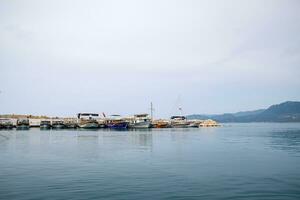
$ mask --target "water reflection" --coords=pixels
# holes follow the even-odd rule
[[[152,133],[132,133],[129,135],[130,139],[131,143],[132,143],[139,146],[140,148],[147,149],[152,149],[153,141],[153,137]]]

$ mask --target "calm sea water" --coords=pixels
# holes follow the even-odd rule
[[[250,124],[226,124],[218,128],[182,129],[155,129],[147,131],[110,131],[106,130],[86,131],[63,130],[59,131],[41,131],[37,129],[32,129],[28,131],[0,131],[0,199],[47,199],[51,200],[56,199],[265,199],[278,199],[283,200],[300,199],[300,123],[252,123]]]

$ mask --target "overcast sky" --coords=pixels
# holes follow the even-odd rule
[[[175,108],[180,103],[184,114],[201,113],[222,113],[263,108],[273,104],[288,100],[300,100],[300,0],[285,0],[279,1],[273,0],[199,1],[150,0],[146,1],[138,0],[76,1],[48,0],[24,1],[0,0],[0,113],[23,113],[56,115],[71,115],[86,111],[125,115],[136,113],[150,112],[150,101],[154,104],[156,117],[166,117],[177,112]]]

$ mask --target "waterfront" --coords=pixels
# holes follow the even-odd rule
[[[42,131],[37,128],[32,128],[28,131],[0,131],[0,199],[147,199],[286,199],[300,199],[300,123],[248,123],[246,124],[226,124],[217,128],[155,129],[132,131],[114,131],[106,129],[100,129],[95,131],[81,130],[50,130]]]

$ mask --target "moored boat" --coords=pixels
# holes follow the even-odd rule
[[[171,119],[171,127],[174,128],[186,128],[190,125],[189,124],[184,116],[172,116]]]
[[[79,128],[92,129],[99,128],[99,125],[97,119],[99,116],[99,114],[91,113],[79,113],[77,114],[78,120],[78,126]]]
[[[220,126],[216,121],[209,119],[202,121],[199,125],[199,127],[215,127]]]
[[[135,129],[144,128],[150,128],[151,124],[151,119],[150,119],[148,114],[137,114],[135,115],[127,120],[129,124],[128,125],[129,128],[137,128]]]
[[[187,126],[190,128],[198,128],[200,123],[203,121],[201,120],[188,120],[189,125]]]
[[[52,122],[52,129],[61,129],[65,128],[64,121],[60,119],[53,119]]]
[[[151,126],[153,128],[169,128],[170,126],[170,122],[168,120],[164,120],[161,119],[157,120],[152,121]]]
[[[108,128],[115,129],[127,129],[129,123],[123,119],[122,119],[120,115],[111,115],[111,118],[106,119],[106,125]]]
[[[49,120],[41,120],[40,125],[40,129],[50,129],[51,127],[51,121]]]
[[[0,118],[0,129],[12,129],[13,127],[13,123],[11,119],[6,118],[2,118],[1,120]]]
[[[29,118],[28,120],[28,118],[19,118],[18,120],[17,118],[16,127],[18,130],[26,130],[30,128]]]

